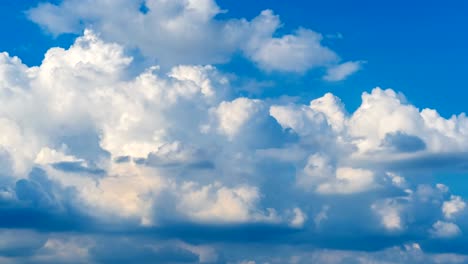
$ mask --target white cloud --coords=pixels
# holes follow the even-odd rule
[[[330,49],[321,45],[322,36],[318,33],[305,29],[300,29],[293,34],[283,36],[280,38],[273,38],[270,36],[264,39],[255,39],[254,44],[248,45],[245,51],[248,57],[254,62],[258,64],[260,68],[270,71],[275,70],[290,72],[297,72],[301,73],[312,68],[321,67],[335,63],[339,60],[337,55]],[[273,16],[272,12],[264,12],[260,15],[267,16]]]
[[[377,203],[372,204],[371,208],[380,216],[381,223],[387,230],[392,231],[399,231],[405,228],[404,223],[401,216],[401,207],[395,200],[391,199],[384,199],[386,200],[375,202]]]
[[[34,161],[34,163],[38,164],[45,165],[61,162],[81,162],[85,161],[81,159],[77,159],[76,157],[64,154],[65,151],[66,153],[66,148],[67,147],[63,146],[62,150],[51,149],[46,147],[41,149],[37,155]]]
[[[460,229],[456,224],[448,222],[438,221],[436,222],[435,222],[430,232],[434,237],[439,238],[450,238],[455,237],[461,234],[461,230]]]
[[[318,193],[325,194],[350,194],[373,190],[377,185],[374,180],[374,173],[368,170],[351,168],[352,167],[340,167],[336,168],[325,155],[315,154],[310,156],[307,163],[302,172],[297,175],[297,183],[301,188],[308,189],[312,189]]]
[[[328,182],[320,184],[317,188],[317,192],[325,194],[348,194],[360,192],[369,190],[375,188],[374,175],[372,171],[360,169],[356,169],[347,167],[341,167],[336,170],[336,180],[332,182]]]
[[[349,76],[355,73],[361,69],[364,62],[362,61],[348,61],[335,66],[333,66],[327,69],[327,73],[323,78],[324,80],[333,82],[336,81],[341,81],[345,79]]]
[[[302,228],[304,224],[307,219],[307,215],[299,208],[294,208],[293,210],[294,216],[290,223],[290,226],[298,228]]]
[[[325,95],[310,102],[310,108],[325,115],[327,117],[327,121],[332,128],[337,132],[341,132],[346,125],[347,119],[347,114],[345,108],[343,104],[339,98],[330,93],[326,93]]]
[[[449,201],[445,201],[442,206],[442,211],[447,219],[449,219],[453,218],[458,214],[465,209],[466,205],[466,203],[462,200],[460,196],[458,196],[452,195]]]
[[[257,120],[253,116],[258,115],[261,120],[268,119],[268,110],[262,101],[243,98],[226,101],[224,88],[229,85],[226,78],[210,66],[176,66],[166,75],[154,73],[158,70],[153,67],[131,79],[126,78],[124,72],[132,59],[124,55],[122,46],[104,41],[88,29],[68,50],[56,48],[48,51],[42,64],[38,67],[28,68],[15,59],[6,58],[5,63],[15,62],[12,70],[25,71],[22,81],[33,88],[16,87],[14,100],[7,100],[8,93],[2,90],[0,98],[7,103],[0,111],[4,137],[0,137],[0,143],[7,157],[11,156],[15,174],[22,178],[35,165],[42,165],[47,171],[50,178],[69,188],[77,188],[77,195],[84,210],[104,221],[114,222],[123,219],[133,219],[145,226],[158,225],[161,214],[153,212],[154,208],[164,207],[165,202],[155,198],[168,192],[173,194],[168,199],[176,199],[176,210],[171,217],[182,217],[189,221],[234,223],[266,221],[284,221],[273,209],[260,207],[260,190],[245,183],[239,187],[230,187],[224,183],[212,184],[217,178],[223,182],[225,168],[215,169],[216,156],[221,151],[212,145],[214,140],[222,146],[233,140],[248,127],[257,128]],[[55,163],[77,162],[84,164],[80,172],[57,169]],[[107,175],[101,179],[83,176],[89,164],[100,169]],[[175,179],[173,173],[178,169],[193,169],[185,179]],[[237,153],[226,152],[219,159],[220,164],[229,164]],[[211,180],[207,183],[200,183],[195,174],[203,173]],[[81,144],[77,145],[71,135],[78,135]],[[214,127],[210,130],[198,129],[207,124]],[[47,119],[36,114],[45,112],[49,114]],[[123,157],[124,162],[118,163],[112,162]],[[32,110],[22,107],[26,102]],[[199,203],[193,198],[201,196]],[[31,100],[35,97],[44,100]]]
[[[218,128],[220,132],[232,139],[239,133],[248,120],[254,116],[264,108],[260,100],[254,100],[246,98],[238,98],[231,102],[221,102],[219,106],[216,108],[215,112],[217,116],[219,124]]]
[[[104,41],[91,31],[87,31],[68,49],[55,48],[48,51],[42,64],[36,67],[27,67],[17,58],[0,55],[0,126],[1,202],[25,204],[36,194],[52,207],[65,211],[69,201],[88,217],[116,228],[164,228],[166,223],[202,224],[207,226],[266,225],[302,233],[304,238],[330,238],[350,226],[356,227],[363,235],[388,235],[388,231],[405,235],[414,230],[423,230],[429,241],[435,236],[448,233],[454,234],[455,216],[461,216],[466,203],[443,185],[424,184],[425,166],[444,166],[439,163],[424,162],[427,157],[443,157],[448,154],[462,156],[468,147],[468,122],[464,114],[445,119],[434,110],[420,110],[407,102],[402,95],[390,90],[375,89],[362,95],[363,103],[354,113],[347,113],[339,99],[329,93],[304,105],[234,96],[227,77],[212,66],[178,65],[165,72],[153,66],[135,75],[129,74],[131,59],[121,45]],[[42,187],[29,172],[35,165],[45,169],[48,180],[64,189]],[[19,178],[28,178],[36,188],[22,199],[15,186]],[[426,146],[411,152],[397,146],[402,137],[405,144],[417,137]],[[409,162],[410,170],[403,166],[394,170],[384,162]],[[318,228],[308,228],[308,217],[312,217]],[[424,172],[415,185],[413,175]],[[438,219],[446,219],[440,224],[433,224]]]
[[[462,151],[468,147],[468,141],[466,136],[468,131],[465,127],[468,125],[468,120],[464,114],[457,116],[453,116],[449,119],[442,118],[435,110],[427,109],[420,110],[414,106],[407,103],[403,95],[397,93],[390,89],[384,90],[378,88],[374,88],[371,93],[364,92],[362,96],[362,105],[350,116],[348,129],[350,136],[355,138],[354,142],[362,154],[368,154],[379,159],[386,159],[378,155],[379,151],[388,151],[389,146],[382,143],[388,135],[394,133],[401,133],[409,137],[413,136],[418,138],[425,144],[425,148],[431,153],[450,152],[455,152]]]
[[[326,156],[318,154],[314,154],[309,157],[306,165],[303,170],[303,173],[299,174],[297,180],[298,185],[304,188],[312,188],[317,186],[325,182],[332,180],[335,176],[335,169]]]
[[[197,221],[208,223],[240,223],[270,220],[276,220],[276,216],[274,211],[270,211],[265,214],[260,213],[255,210],[257,204],[259,200],[259,190],[254,187],[246,186],[242,186],[235,188],[228,188],[216,183],[200,187],[196,183],[190,182],[182,184],[180,192],[182,195],[180,202],[177,206],[180,212],[187,215]]]
[[[314,110],[307,106],[278,105],[274,105],[270,107],[270,115],[275,118],[278,123],[285,129],[289,128],[293,130],[298,134],[304,137],[311,135],[323,134],[325,137],[329,135],[330,128],[326,118],[323,114]]]
[[[86,27],[90,27],[101,33],[106,40],[116,41],[130,48],[137,48],[146,56],[157,60],[165,69],[180,64],[203,64],[226,63],[234,53],[241,52],[262,69],[268,71],[278,71],[302,73],[310,69],[324,67],[334,67],[341,60],[336,53],[322,44],[322,35],[309,29],[300,28],[291,33],[277,36],[277,31],[282,25],[279,17],[270,10],[264,10],[256,17],[250,21],[243,19],[218,19],[216,16],[224,12],[214,0],[177,0],[173,1],[149,0],[144,2],[149,10],[145,15],[139,11],[140,1],[111,1],[99,0],[92,3],[88,1],[67,0],[57,5],[43,3],[28,11],[29,18],[54,34],[74,32],[78,33]]]

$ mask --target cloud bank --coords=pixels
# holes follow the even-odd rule
[[[329,93],[303,104],[285,100],[239,97],[229,75],[209,64],[225,61],[238,50],[264,70],[301,72],[314,67],[329,67],[325,80],[338,81],[357,70],[362,62],[341,63],[335,53],[321,44],[321,35],[305,28],[279,37],[273,34],[280,25],[279,17],[267,10],[249,22],[244,19],[219,20],[216,16],[222,11],[213,1],[146,1],[146,12],[139,11],[142,2],[116,1],[96,1],[92,11],[86,2],[67,0],[58,5],[42,4],[29,12],[30,17],[53,33],[74,32],[90,25],[70,48],[50,48],[40,66],[29,67],[7,53],[0,53],[0,230],[0,263],[265,263],[349,263],[466,263],[467,223],[466,202],[446,186],[431,180],[434,172],[465,172],[468,168],[468,119],[464,113],[445,118],[432,109],[419,109],[394,90],[377,88],[362,94],[362,104],[349,114],[340,99]],[[164,67],[152,66],[137,74],[132,73],[133,58],[128,47],[140,49],[148,58],[156,58]],[[151,32],[141,32],[144,24]]]

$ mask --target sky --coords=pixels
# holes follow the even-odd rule
[[[351,263],[468,263],[468,213],[466,207],[468,176],[468,120],[466,113],[468,55],[466,30],[468,6],[467,1],[353,1],[333,0],[329,1],[123,0],[84,0],[30,1],[22,0],[0,2],[0,164],[0,263]]]

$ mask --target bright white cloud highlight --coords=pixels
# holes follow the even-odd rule
[[[389,199],[388,199],[374,203],[371,207],[380,217],[381,223],[387,230],[392,231],[398,231],[404,229],[404,224],[401,215],[401,208],[395,200]]]
[[[444,214],[444,216],[448,219],[454,218],[457,214],[465,209],[466,205],[466,203],[462,200],[460,196],[458,196],[452,195],[449,201],[445,201],[442,206],[442,210]]]

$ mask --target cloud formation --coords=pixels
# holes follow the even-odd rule
[[[181,64],[214,64],[227,63],[235,53],[241,53],[264,71],[274,71],[303,73],[314,68],[329,68],[326,81],[340,81],[360,69],[360,62],[347,62],[340,64],[340,57],[332,50],[322,43],[323,35],[307,28],[299,28],[292,32],[279,35],[278,31],[283,27],[280,18],[271,10],[265,10],[251,20],[240,18],[223,19],[218,17],[227,11],[220,8],[214,0],[185,0],[167,1],[157,0],[107,1],[101,0],[91,2],[87,1],[65,0],[59,4],[43,3],[28,11],[29,18],[40,25],[47,31],[55,35],[66,33],[80,33],[86,28],[92,28],[101,34],[104,39],[122,44],[129,48],[136,48],[147,57],[156,60],[158,64],[166,68]]]
[[[340,81],[345,79],[349,76],[360,70],[361,70],[362,66],[365,62],[361,61],[348,61],[350,62],[345,62],[341,64],[331,67],[327,69],[327,73],[323,78],[324,80],[329,81]]]
[[[398,92],[377,87],[362,94],[362,104],[350,114],[339,98],[330,93],[304,104],[287,101],[237,96],[229,75],[208,64],[224,62],[238,50],[264,70],[301,72],[318,67],[327,67],[330,81],[342,80],[357,69],[361,62],[341,63],[335,53],[321,44],[322,35],[304,28],[279,37],[275,33],[280,26],[279,17],[268,9],[250,21],[243,19],[219,20],[220,8],[211,0],[147,1],[144,13],[139,11],[142,1],[96,1],[92,11],[86,1],[65,0],[60,5],[42,4],[29,12],[31,18],[55,34],[80,31],[82,26],[89,26],[70,48],[50,48],[40,66],[29,67],[7,53],[0,53],[0,217],[0,262],[13,263],[114,263],[118,262],[221,263],[261,263],[276,260],[281,263],[308,263],[312,259],[320,263],[382,262],[387,263],[466,263],[466,202],[446,186],[430,179],[432,171],[455,172],[468,170],[468,119],[464,113],[445,119],[434,109],[419,109]],[[150,58],[156,58],[163,66],[152,66],[135,74],[130,49],[136,47]],[[142,31],[143,25],[150,25],[151,34]],[[219,43],[205,42],[210,39],[220,39]]]

